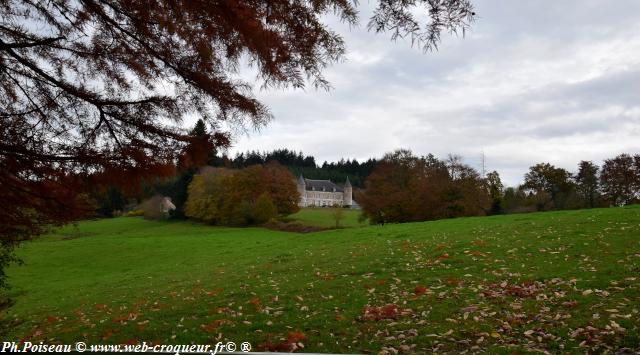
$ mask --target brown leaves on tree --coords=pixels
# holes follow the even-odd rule
[[[294,178],[290,171],[276,163],[271,163],[264,166],[256,165],[240,170],[234,171],[223,169],[206,168],[194,177],[189,187],[189,196],[185,206],[185,212],[187,216],[212,224],[235,225],[261,224],[278,215],[287,215],[298,211],[298,194]]]
[[[368,178],[364,192],[360,192],[356,198],[361,205],[364,213],[372,223],[397,223],[430,220],[450,217],[484,215],[489,205],[489,199],[484,182],[479,173],[469,166],[464,164],[456,157],[451,157],[446,161],[440,161],[431,155],[419,157],[407,150],[397,150],[385,155]]]

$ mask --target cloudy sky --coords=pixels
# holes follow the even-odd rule
[[[346,61],[332,66],[325,72],[333,87],[332,91],[300,90],[273,90],[257,92],[257,96],[270,107],[275,118],[266,128],[238,138],[230,152],[289,148],[315,156],[318,162],[347,158],[368,159],[398,148],[408,148],[420,155],[431,153],[444,158],[449,153],[461,154],[471,166],[479,168],[483,150],[488,170],[497,170],[507,185],[518,185],[530,165],[545,161],[573,171],[580,160],[592,160],[601,165],[602,160],[623,152],[640,153],[640,0],[519,1],[474,0],[479,18],[465,38],[445,36],[438,52],[425,53],[404,41],[390,42],[388,34],[376,35],[365,30],[373,4],[361,1],[361,24],[353,30],[330,19],[331,25],[345,37],[348,50]]]

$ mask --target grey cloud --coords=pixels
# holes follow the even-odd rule
[[[625,151],[638,152],[637,136],[640,128],[640,2],[592,0],[516,2],[509,0],[477,0],[476,5],[480,18],[466,38],[444,37],[439,52],[424,54],[404,41],[390,42],[388,34],[376,35],[364,30],[371,4],[363,3],[361,27],[351,30],[329,18],[329,23],[346,37],[348,51],[347,60],[327,69],[326,74],[334,86],[333,91],[265,91],[257,94],[274,112],[275,121],[263,130],[238,139],[232,152],[254,149],[263,150],[286,147],[314,155],[320,161],[351,157],[361,159],[378,156],[394,148],[407,147],[419,154],[433,153],[443,158],[448,153],[462,153],[476,168],[481,150],[485,151],[489,168],[498,170],[508,184],[517,185],[530,165],[544,160],[572,170],[581,159],[600,161]]]

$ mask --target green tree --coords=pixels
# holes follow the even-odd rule
[[[579,164],[579,170],[575,177],[576,189],[581,199],[581,207],[591,208],[595,207],[599,196],[599,182],[598,175],[599,167],[590,161],[581,161]]]
[[[207,131],[205,122],[201,119],[198,119],[192,130],[190,131],[190,135],[192,136],[199,137],[207,135]]]
[[[223,214],[222,210],[224,202],[224,197],[226,187],[229,183],[231,178],[232,172],[221,168],[208,168],[202,170],[200,173],[194,176],[188,188],[188,197],[185,206],[185,216],[199,220],[206,223],[215,224],[221,223],[223,219]]]
[[[189,193],[185,210],[188,217],[219,225],[242,225],[262,223],[275,216],[280,215],[284,216],[298,211],[299,196],[294,176],[287,169],[276,164],[269,164],[265,166],[253,166],[240,170],[232,170],[216,168],[205,168],[199,174],[195,175],[189,187]]]
[[[124,211],[125,207],[127,204],[127,199],[118,187],[111,185],[113,186],[102,187],[92,193],[92,197],[96,204],[96,211],[99,217],[113,217],[115,211]]]
[[[486,181],[491,205],[489,213],[493,215],[503,213],[504,210],[503,205],[504,191],[504,187],[501,181],[499,173],[496,171],[492,171],[487,174],[485,179]]]
[[[331,207],[331,215],[333,218],[335,222],[335,227],[339,229],[341,221],[345,218],[345,207],[344,207],[337,204]]]
[[[538,196],[538,210],[554,209],[563,209],[569,207],[569,202],[574,187],[571,178],[571,174],[564,169],[556,167],[548,163],[540,163],[531,167],[525,177],[524,188],[528,189]]]

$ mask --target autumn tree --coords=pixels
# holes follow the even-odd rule
[[[445,200],[448,213],[447,217],[482,215],[488,210],[490,204],[489,197],[487,193],[485,183],[480,175],[476,170],[462,162],[462,157],[458,156],[450,155],[446,162],[447,169],[449,173],[449,178],[447,184],[446,196]]]
[[[605,160],[600,175],[600,180],[602,192],[609,203],[615,206],[625,205],[633,202],[640,198],[640,155],[632,156],[628,154],[621,154],[614,158]]]
[[[256,224],[262,224],[267,222],[271,219],[277,217],[278,213],[277,207],[275,205],[267,192],[263,192],[256,200],[252,207],[251,216],[252,222]]]
[[[443,162],[430,155],[421,157],[416,156],[407,150],[398,150],[394,152],[386,154],[366,181],[364,191],[356,196],[363,210],[364,215],[373,223],[404,222],[428,220],[451,217],[478,215],[483,214],[488,205],[488,199],[484,185],[477,172],[456,158]]]
[[[427,163],[424,159],[414,156],[410,150],[398,150],[386,154],[365,182],[365,190],[359,193],[356,197],[363,209],[363,214],[367,216],[371,223],[404,222],[419,220],[426,217],[425,212],[435,213],[435,208],[427,209],[425,207],[440,197],[442,193],[442,188],[437,191],[430,189],[426,176]],[[437,167],[433,166],[429,173],[434,177],[438,174],[443,177],[446,173],[446,168],[441,164]],[[435,215],[442,214],[440,210]]]
[[[534,201],[527,194],[523,188],[519,187],[508,187],[504,190],[503,201],[504,211],[507,213],[520,213],[538,211],[538,206],[532,202]]]
[[[195,176],[189,187],[189,193],[185,210],[187,216],[196,219],[212,224],[227,225],[246,225],[263,223],[279,215],[285,216],[298,211],[299,195],[295,181],[295,177],[285,168],[277,164],[268,164],[264,166],[254,166],[239,170],[232,170],[212,168],[206,168],[199,174]]]
[[[205,168],[198,174],[194,176],[188,187],[188,197],[184,208],[186,216],[211,224],[217,224],[222,222],[222,211],[224,200],[223,200],[225,188],[229,183],[233,172],[222,168]]]

